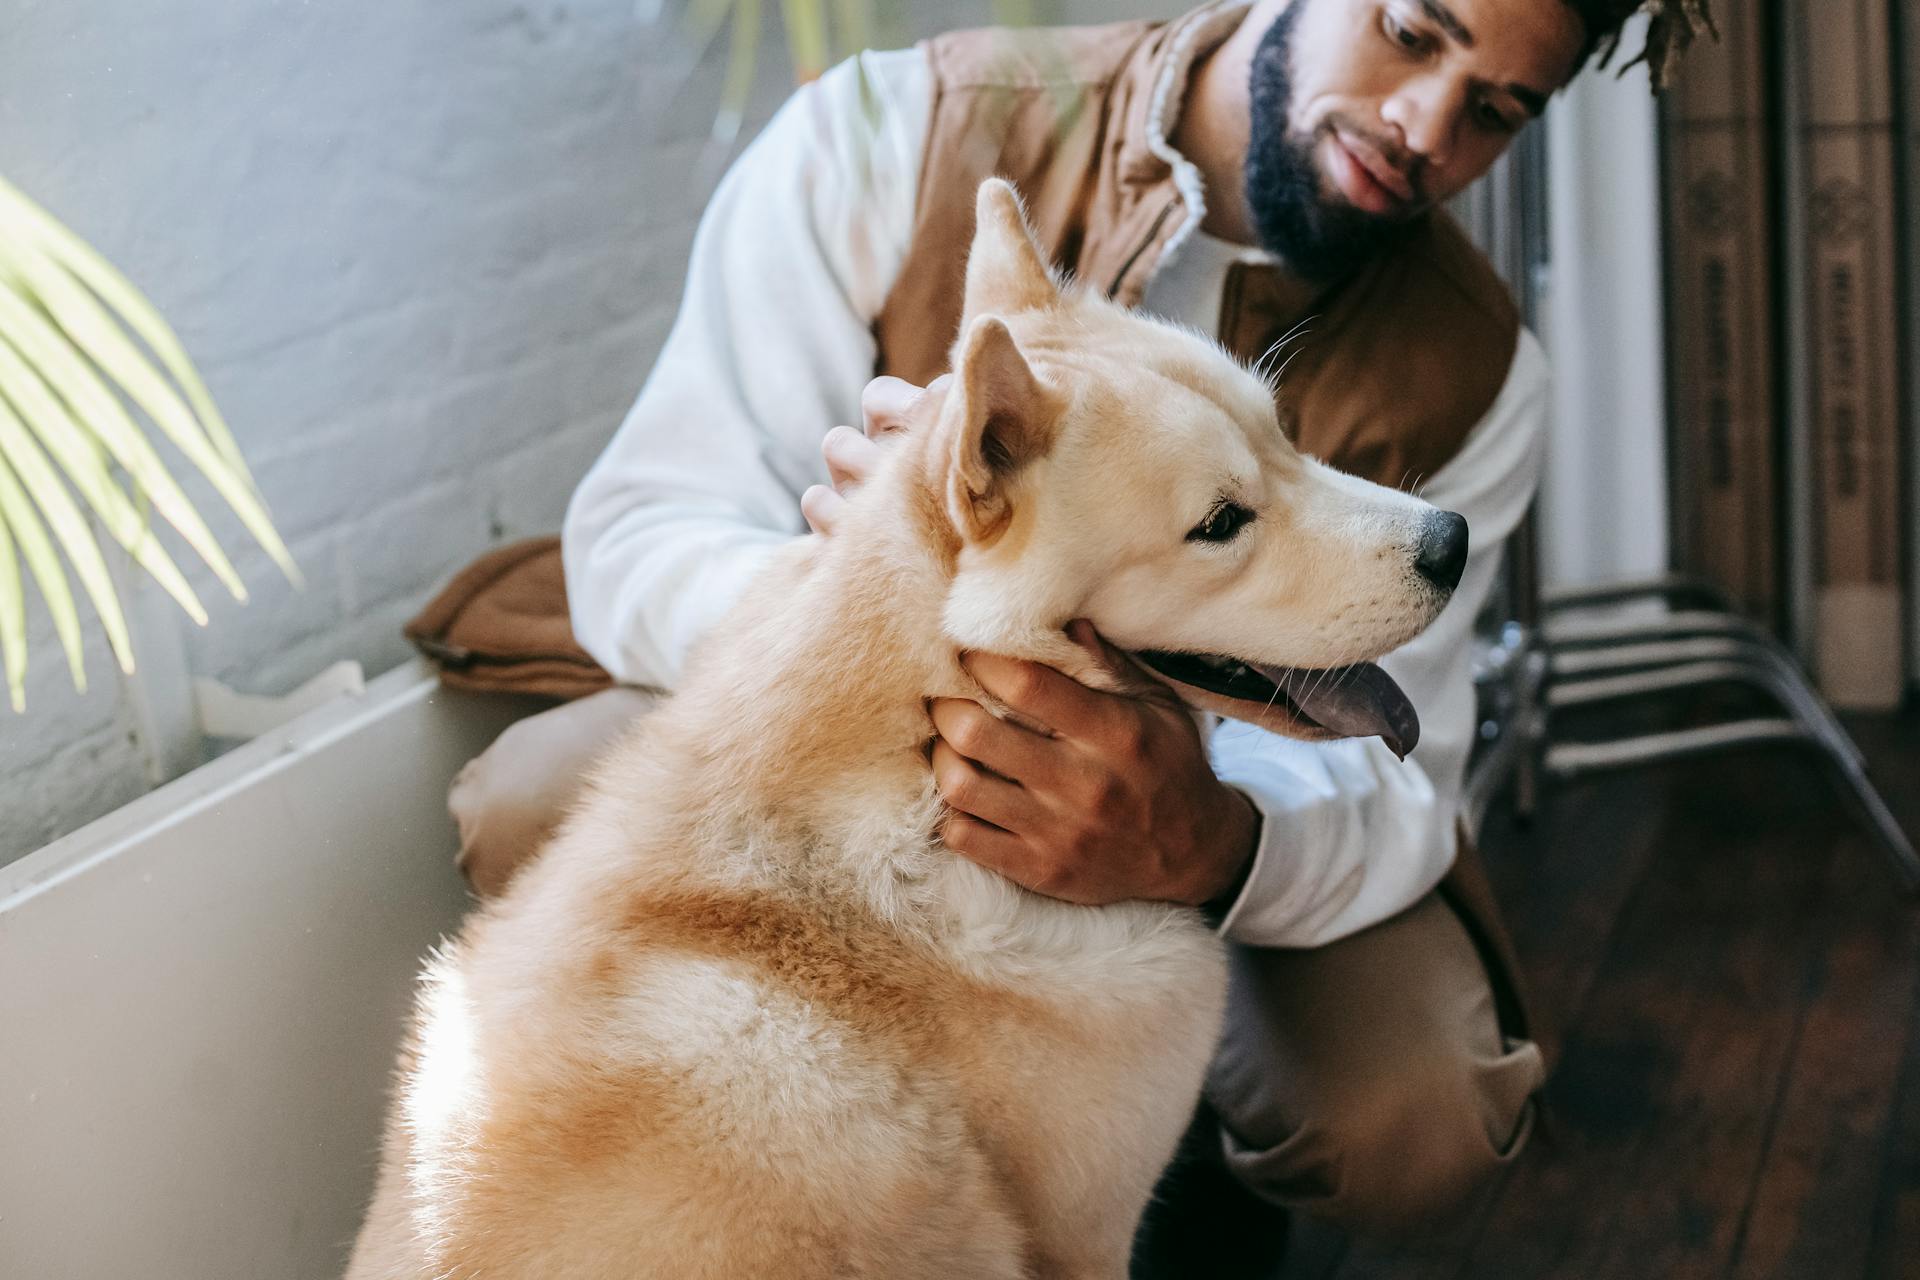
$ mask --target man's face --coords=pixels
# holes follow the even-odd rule
[[[1252,57],[1249,85],[1251,113],[1246,175],[1248,201],[1263,241],[1309,279],[1335,279],[1379,252],[1410,219],[1454,195],[1484,173],[1572,73],[1586,32],[1566,0],[1265,0],[1249,14],[1249,25],[1272,19]]]

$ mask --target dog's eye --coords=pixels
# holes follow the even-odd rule
[[[1255,516],[1251,510],[1237,503],[1221,502],[1197,525],[1186,536],[1186,541],[1220,543],[1229,541]]]

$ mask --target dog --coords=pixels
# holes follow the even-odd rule
[[[952,380],[851,498],[835,535],[791,544],[705,642],[681,687],[599,763],[585,797],[540,856],[427,966],[391,1112],[376,1195],[348,1270],[349,1280],[649,1277],[1119,1280],[1142,1211],[1194,1108],[1224,1009],[1224,950],[1196,910],[1153,901],[1082,907],[1035,895],[941,847],[942,804],[927,767],[929,697],[987,697],[957,662],[960,651],[992,651],[1051,665],[1095,687],[1179,695],[1195,713],[1236,716],[1303,739],[1378,733],[1404,753],[1418,731],[1413,708],[1370,659],[1414,637],[1446,605],[1464,553],[1464,522],[1408,496],[1344,476],[1296,453],[1279,427],[1271,386],[1199,335],[1123,309],[1050,273],[1006,182],[980,187]],[[1081,616],[1129,654],[1135,670],[1116,674],[1062,631]]]

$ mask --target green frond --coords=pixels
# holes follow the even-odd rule
[[[123,389],[203,473],[290,580],[299,578],[291,557],[271,523],[247,471],[234,468],[181,398],[128,338],[92,295],[49,260],[31,252],[10,252],[0,244],[0,268],[23,278],[32,296],[81,353]]]
[[[3,663],[10,704],[16,714],[25,710],[24,680],[27,666],[24,602],[24,594],[15,547],[4,511],[0,508],[0,663]]]
[[[797,81],[806,82],[816,78],[826,70],[831,60],[831,41],[826,8],[822,0],[782,0],[782,16]]]
[[[69,660],[76,688],[84,692],[86,686],[78,619],[71,590],[51,541],[57,539],[94,605],[122,671],[133,671],[132,645],[107,566],[85,518],[10,408],[0,401],[0,486],[0,510],[18,539],[29,566],[47,602]]]
[[[185,395],[193,413],[230,466],[253,487],[253,478],[230,430],[176,335],[152,304],[108,260],[0,176],[0,228],[35,237],[50,256],[103,301],[154,354]]]
[[[111,535],[167,591],[198,626],[208,621],[204,607],[153,532],[143,501],[131,500],[109,473],[107,456],[87,431],[11,346],[0,340],[0,392],[59,465],[74,488]]]
[[[301,578],[230,432],[178,339],[150,302],[104,258],[11,184],[0,178],[0,653],[12,705],[22,706],[26,665],[23,562],[45,598],[77,688],[85,690],[82,633],[68,567],[92,603],[120,668],[133,671],[133,651],[124,614],[88,514],[199,624],[207,622],[206,610],[150,526],[149,505],[172,525],[237,599],[247,598],[239,574],[128,408],[137,407],[207,480],[257,542],[296,586]]]

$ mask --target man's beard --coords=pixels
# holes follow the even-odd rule
[[[1300,16],[1312,0],[1293,0],[1273,22],[1253,55],[1250,74],[1250,136],[1245,162],[1245,192],[1259,237],[1266,248],[1285,259],[1290,270],[1311,281],[1327,283],[1339,280],[1386,249],[1406,231],[1406,220],[1371,214],[1321,190],[1321,174],[1312,157],[1326,127],[1305,137],[1288,132],[1292,92],[1292,40]]]

